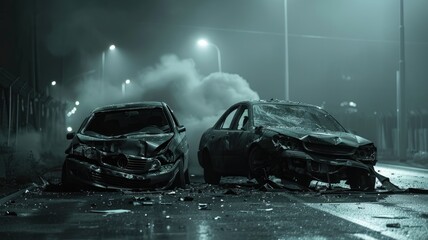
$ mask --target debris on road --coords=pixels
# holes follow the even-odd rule
[[[372,216],[373,218],[388,219],[408,219],[408,217],[396,216],[382,215],[380,216]]]
[[[98,213],[105,214],[102,216],[106,216],[112,214],[130,213],[132,212],[131,210],[123,209],[112,209],[110,210],[90,210],[90,212],[94,213]]]
[[[259,211],[264,211],[268,212],[273,211],[273,208],[268,208],[266,209],[256,209]]]
[[[208,204],[206,203],[199,203],[198,205],[198,209],[201,210],[210,210],[208,208]]]
[[[401,227],[400,223],[389,223],[385,225],[387,226],[385,227],[392,228],[400,228]]]
[[[17,216],[17,213],[12,211],[5,211],[4,215],[7,216]]]
[[[181,197],[180,196],[179,201],[193,201],[194,199],[195,198],[188,196],[184,196],[186,197]]]

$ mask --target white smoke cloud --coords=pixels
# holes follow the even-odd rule
[[[84,82],[78,85],[82,105],[87,103],[85,110],[78,110],[84,113],[82,116],[87,115],[89,111],[95,107],[113,103],[118,103],[136,101],[162,101],[167,103],[171,107],[181,123],[186,127],[191,153],[191,157],[190,170],[192,174],[201,174],[201,169],[198,164],[196,154],[200,138],[203,132],[214,124],[215,122],[224,111],[233,104],[242,100],[259,99],[258,94],[250,88],[248,82],[237,74],[221,73],[213,73],[205,77],[200,75],[197,71],[193,60],[189,59],[180,60],[176,55],[168,55],[161,57],[160,62],[155,67],[147,68],[142,71],[137,79],[132,79],[132,83],[126,86],[126,96],[123,96],[117,84],[111,83],[105,86],[104,94],[109,97],[105,100],[95,94],[99,88],[99,82],[95,81]],[[79,123],[83,120],[80,116]]]

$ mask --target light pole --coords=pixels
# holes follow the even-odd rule
[[[405,88],[406,84],[405,77],[405,45],[404,22],[404,4],[403,0],[400,0],[399,13],[399,25],[400,35],[399,66],[399,70],[397,73],[397,98],[397,134],[398,142],[397,154],[400,161],[405,161],[407,156],[407,147],[408,143],[407,134],[407,118],[406,99]]]
[[[284,0],[284,29],[285,49],[285,99],[286,101],[290,100],[289,97],[289,69],[288,50],[288,11],[287,7],[288,3],[287,0]]]
[[[101,76],[100,83],[101,95],[103,98],[104,90],[105,73],[105,61],[106,55],[106,51],[105,49],[102,53],[102,57]],[[109,46],[109,50],[112,51],[116,48],[113,44]]]
[[[222,72],[221,61],[221,54],[220,50],[218,46],[210,42],[209,42],[205,39],[199,39],[197,42],[198,46],[202,47],[213,46],[216,50],[217,51],[218,63],[219,72],[221,73]]]
[[[132,82],[128,79],[127,79],[123,82],[122,83],[122,87],[121,85],[122,89],[122,95],[125,96],[126,90],[126,85],[128,85]]]

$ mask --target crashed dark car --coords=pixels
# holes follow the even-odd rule
[[[330,183],[337,183],[344,179],[352,189],[367,190],[374,189],[376,179],[373,168],[376,163],[376,148],[372,142],[348,131],[343,127],[329,114],[319,107],[311,105],[284,101],[266,101],[258,100],[240,102],[230,107],[220,118],[213,127],[204,132],[201,138],[198,153],[198,160],[204,171],[204,178],[207,183],[218,184],[222,176],[247,176],[251,179],[254,178],[261,184],[271,176],[275,176],[282,179],[295,182],[308,188],[312,180]]]
[[[189,150],[184,126],[180,124],[170,108],[164,102],[141,102],[135,103],[112,105],[95,109],[84,121],[76,133],[67,133],[67,139],[73,139],[65,152],[66,156],[62,173],[62,184],[66,187],[72,188],[91,187],[107,189],[130,189],[134,190],[145,189],[160,189],[176,187],[184,187],[189,181],[188,165],[189,161]]]

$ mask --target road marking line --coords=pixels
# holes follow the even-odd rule
[[[349,216],[338,212],[332,212],[322,207],[323,206],[327,205],[329,203],[324,203],[320,206],[317,202],[317,204],[311,203],[307,203],[300,199],[294,196],[287,194],[283,195],[285,196],[291,200],[294,201],[298,202],[306,206],[310,207],[314,209],[319,210],[337,217],[341,218],[345,220],[359,225],[379,233],[380,234],[397,240],[404,239],[407,237],[405,236],[386,231],[385,230],[384,228],[378,227],[370,223]]]

